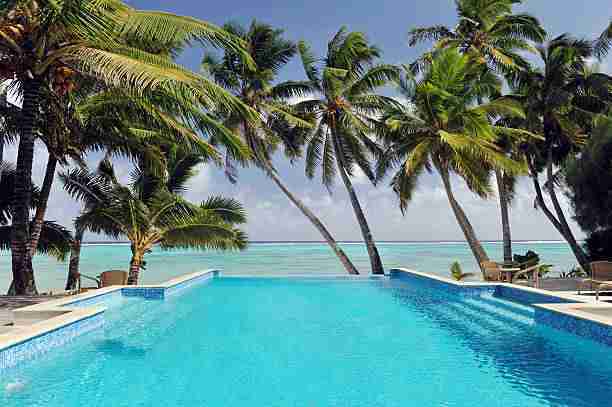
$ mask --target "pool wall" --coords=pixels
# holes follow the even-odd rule
[[[492,295],[499,298],[530,305],[535,309],[534,319],[536,323],[572,333],[607,345],[612,346],[612,304],[601,302],[596,302],[595,299],[571,294],[547,291],[529,287],[523,287],[505,283],[486,283],[460,282],[407,269],[391,269],[390,274],[391,278],[414,281],[429,287],[462,296],[473,296]]]
[[[201,272],[193,273],[165,282],[159,285],[135,286],[118,286],[101,289],[79,295],[46,302],[15,310],[15,317],[22,315],[34,316],[55,313],[60,315],[26,326],[15,327],[14,331],[0,336],[0,371],[36,357],[54,348],[65,344],[77,337],[94,329],[101,327],[104,323],[104,313],[106,309],[104,305],[124,297],[139,297],[151,300],[162,300],[169,296],[174,295],[187,288],[216,277],[220,273],[216,270],[209,270]]]

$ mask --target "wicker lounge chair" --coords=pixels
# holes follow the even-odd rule
[[[79,280],[83,278],[94,281],[96,282],[97,286],[96,288],[102,288],[111,286],[122,285],[127,285],[128,275],[127,271],[119,270],[110,270],[101,273],[100,275],[95,278],[80,274]],[[92,289],[90,288],[83,288],[83,290]]]
[[[505,281],[503,273],[500,264],[496,262],[490,261],[481,262],[481,266],[484,271],[484,275],[485,281],[493,281],[491,282],[500,281]]]
[[[598,261],[590,263],[591,277],[586,279],[583,279],[579,285],[578,295],[588,284],[590,290],[595,290],[596,294],[596,300],[599,300],[599,294],[602,289],[612,289],[612,262],[606,261]]]

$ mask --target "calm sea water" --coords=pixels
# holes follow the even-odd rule
[[[157,283],[179,275],[210,268],[219,268],[228,274],[277,274],[344,273],[343,268],[327,245],[319,243],[254,243],[244,252],[225,253],[221,252],[200,252],[187,250],[163,251],[156,249],[146,256],[147,268],[142,274],[142,283]],[[460,261],[465,271],[476,271],[477,266],[467,245],[463,243],[442,243],[438,242],[398,243],[379,243],[378,247],[385,267],[404,267],[447,276],[450,264],[454,261]],[[110,269],[127,269],[130,257],[130,247],[125,244],[90,244],[82,248],[81,273],[93,276]],[[558,242],[521,242],[514,245],[515,253],[523,253],[531,249],[540,254],[543,262],[555,265],[558,271],[567,271],[577,264],[567,244]],[[42,290],[63,288],[67,271],[67,263],[61,263],[47,257],[37,256],[35,260],[35,269],[38,286]],[[369,272],[369,262],[365,246],[357,243],[346,243],[343,247],[357,267],[364,272]],[[10,253],[0,251],[0,292],[4,292],[10,281]],[[502,259],[502,244],[486,242],[485,246],[492,259]]]
[[[225,277],[199,285],[162,301],[123,299],[107,312],[105,326],[18,368],[0,372],[0,405],[8,407],[133,407],[197,406],[220,407],[266,406],[437,407],[576,407],[609,406],[612,357],[608,347],[533,323],[533,308],[493,297],[457,298],[410,281],[337,281]]]

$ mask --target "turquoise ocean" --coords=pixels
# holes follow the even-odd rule
[[[345,272],[327,245],[322,243],[293,243],[271,242],[267,243],[253,243],[244,252],[201,252],[189,250],[164,251],[156,249],[146,256],[147,268],[141,275],[141,283],[146,284],[157,283],[183,274],[212,268],[221,269],[224,273],[256,275],[271,274],[332,274]],[[378,246],[385,268],[403,267],[448,277],[450,264],[454,261],[459,261],[465,271],[478,271],[468,246],[462,242],[379,242]],[[130,257],[130,246],[123,243],[93,243],[82,246],[81,273],[94,277],[104,270],[115,269],[127,269]],[[567,271],[577,264],[567,244],[560,242],[514,242],[514,253],[523,253],[529,250],[537,251],[544,263],[553,264],[556,272]],[[34,262],[37,284],[40,291],[62,289],[66,280],[67,262],[60,262],[44,256],[36,256]],[[369,272],[369,262],[365,246],[360,243],[342,243],[343,248],[360,271]],[[10,252],[0,252],[0,293],[4,293],[10,282]],[[500,242],[489,242],[484,244],[491,259],[502,260],[502,246]]]

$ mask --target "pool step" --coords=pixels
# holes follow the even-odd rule
[[[502,331],[509,335],[517,335],[532,323],[527,319],[519,319],[514,315],[505,314],[492,307],[488,308],[476,302],[456,302],[447,304],[448,307],[465,319],[484,326],[490,332],[494,332],[498,333]]]
[[[534,317],[535,313],[535,309],[532,307],[518,303],[502,299],[493,296],[487,295],[489,296],[483,296],[478,299],[481,301],[493,305],[493,306],[506,309],[514,313],[522,315],[526,317]]]
[[[532,313],[528,314],[526,310],[513,308],[513,304],[503,304],[506,306],[500,306],[500,304],[485,301],[481,298],[476,299],[468,299],[464,301],[468,305],[478,311],[502,321],[511,325],[523,324],[530,325],[534,324],[534,314]]]

